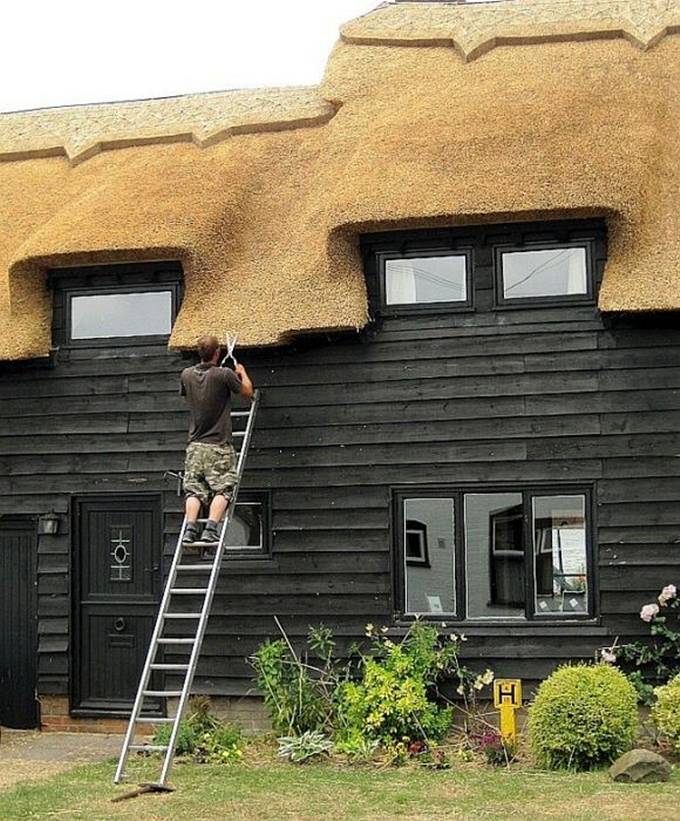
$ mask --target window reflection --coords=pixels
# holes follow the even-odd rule
[[[513,299],[587,294],[588,289],[587,276],[587,253],[585,247],[569,247],[555,249],[502,252],[503,299]]]
[[[587,613],[588,607],[587,550],[585,522],[585,498],[581,496],[547,496],[533,498],[533,523],[536,595],[535,610],[536,614]]]
[[[233,515],[226,534],[225,547],[232,550],[245,549],[261,549],[263,545],[263,507],[261,502],[237,502]]]
[[[447,302],[464,302],[467,298],[466,267],[466,255],[452,255],[411,258],[387,259],[385,265],[385,297],[387,305]]]
[[[421,498],[404,500],[404,528],[406,599],[406,611],[413,614],[422,613],[455,613],[454,538],[454,504],[451,498]]]
[[[522,493],[517,493],[465,494],[465,537],[467,612],[469,618],[525,618],[525,549],[523,535]]]

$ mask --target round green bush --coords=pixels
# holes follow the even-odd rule
[[[654,689],[656,700],[651,712],[653,720],[661,736],[672,744],[675,753],[680,754],[680,673],[665,685]]]
[[[606,664],[590,665],[580,664],[560,667],[540,685],[529,711],[529,731],[532,750],[539,765],[552,769],[587,770],[610,762],[632,747],[637,736],[638,722],[637,697],[634,687],[618,669]]]

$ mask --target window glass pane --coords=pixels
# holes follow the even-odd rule
[[[405,549],[406,613],[455,613],[454,538],[454,504],[451,498],[422,498],[404,500],[404,539]]]
[[[71,339],[81,339],[138,336],[165,335],[170,333],[172,321],[172,295],[170,291],[154,291],[152,292],[96,294],[84,296],[75,296],[71,298]]]
[[[463,255],[392,259],[386,261],[385,268],[386,300],[387,304],[409,304],[465,301],[467,297],[466,276],[466,257]]]
[[[502,252],[503,297],[507,299],[575,295],[587,293],[587,276],[586,249],[570,247],[559,249],[510,252]]]
[[[227,531],[225,546],[233,550],[254,549],[262,549],[264,544],[263,535],[263,508],[261,502],[237,502],[232,518]]]
[[[532,505],[536,592],[535,613],[540,614],[561,614],[586,613],[588,609],[587,553],[585,519],[585,496],[546,496],[533,498]]]
[[[525,618],[525,549],[523,537],[522,493],[495,493],[491,494],[465,494],[465,537],[467,612],[468,618]]]

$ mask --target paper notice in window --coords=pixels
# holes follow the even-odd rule
[[[444,612],[443,609],[440,597],[427,595],[426,597],[428,602],[429,612],[432,613],[442,614]]]

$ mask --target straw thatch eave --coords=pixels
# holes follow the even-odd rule
[[[73,166],[64,155],[0,163],[0,358],[43,356],[50,350],[50,303],[43,279],[47,268],[119,261],[178,258],[184,266],[187,293],[170,341],[173,347],[190,347],[200,332],[236,331],[245,345],[277,344],[302,331],[361,328],[369,317],[357,235],[373,229],[591,215],[606,216],[610,228],[609,255],[599,306],[606,311],[680,310],[680,190],[679,137],[680,37],[668,36],[644,52],[623,38],[588,37],[582,42],[553,42],[488,51],[484,58],[466,63],[453,49],[439,45],[401,47],[388,40],[340,42],[333,51],[324,80],[313,96],[333,114],[319,120],[237,134],[210,145],[164,142],[105,150]]]

